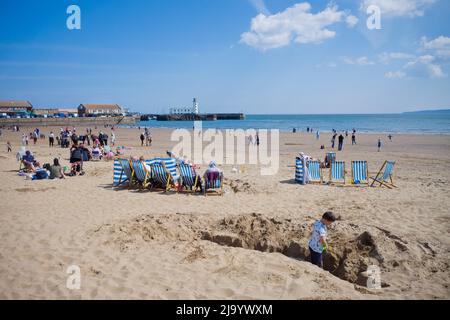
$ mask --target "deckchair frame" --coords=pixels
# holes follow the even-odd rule
[[[323,184],[323,172],[320,163],[320,161],[313,160],[309,160],[311,161],[308,161],[308,167],[309,179],[309,183],[314,183]],[[319,180],[315,180],[311,179],[311,177],[310,173],[311,163],[315,163],[319,168],[319,174],[320,178]]]
[[[368,162],[364,160],[359,160],[357,161],[352,161],[351,163],[352,181],[352,185],[355,186],[356,186],[355,181],[355,177],[354,166],[356,162],[361,162],[365,163],[366,179],[367,180],[361,181],[360,180],[358,185],[365,185],[369,186],[369,173]]]
[[[119,181],[115,186],[118,187],[122,185],[124,183],[128,181],[128,188],[131,188],[135,183],[133,166],[131,165],[130,160],[126,159],[117,159],[122,169],[120,174]],[[124,175],[128,177],[126,178],[128,179],[122,180],[123,177],[125,172],[126,174],[126,169],[124,167],[124,163],[127,163],[129,167],[130,171],[130,176],[126,175],[127,174]]]
[[[346,168],[345,161],[334,161],[331,163],[330,170],[330,184],[341,184],[345,185],[346,183]],[[336,163],[343,164],[343,181],[335,180],[334,181],[332,171],[333,169],[333,164],[336,165]]]
[[[184,191],[188,193],[192,193],[196,192],[199,187],[199,176],[196,172],[195,169],[188,164],[183,163],[179,163],[181,164],[178,164],[178,170],[179,168],[181,182],[180,183],[180,189],[184,187]],[[184,166],[187,170],[188,168],[190,172],[195,174],[195,178],[191,175],[190,177],[193,181],[193,185],[185,184],[185,179],[186,177],[185,172],[183,169]],[[186,188],[190,187],[194,190],[190,190]],[[186,183],[187,181],[189,179],[186,179]]]
[[[162,189],[167,193],[170,189],[171,185],[175,186],[175,182],[171,174],[168,169],[167,169],[165,164],[164,161],[159,161],[152,164],[151,165],[151,176],[152,184],[151,189],[154,189],[158,185],[161,185]],[[177,192],[180,191],[176,187]],[[161,180],[164,179],[165,181]]]
[[[140,189],[147,188],[151,183],[151,176],[146,167],[144,162],[140,160],[134,160],[130,162],[133,171],[132,175],[136,180],[139,183]],[[138,170],[142,170],[144,175],[142,180],[139,176],[139,174],[135,166],[137,166],[140,165],[140,169],[139,167]]]
[[[208,185],[209,182],[207,177],[205,177],[204,190],[204,196],[207,197],[208,193],[208,190],[211,191],[211,190],[215,192],[213,193],[209,193],[211,195],[218,195],[222,196],[224,195],[223,188],[223,181],[224,177],[222,172],[219,173],[220,188],[212,187],[214,188],[209,187],[208,189]],[[213,181],[216,182],[217,180]]]
[[[375,178],[370,177],[369,179],[373,180],[372,184],[369,186],[373,187],[375,183],[379,183],[380,187],[384,186],[390,189],[395,188],[397,188],[393,181],[393,175],[392,173],[395,165],[395,161],[385,161],[375,177]],[[385,171],[387,168],[388,163],[392,163],[392,168],[390,172],[389,173],[389,182],[382,178],[385,176]]]

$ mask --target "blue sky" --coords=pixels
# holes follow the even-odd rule
[[[199,99],[201,112],[279,113],[370,113],[399,112],[423,109],[450,108],[450,0],[355,0],[315,1],[267,0],[70,0],[21,0],[1,0],[0,7],[0,99],[29,100],[37,107],[75,107],[81,103],[118,103],[135,111],[146,112],[166,112],[170,106],[189,106],[194,95]],[[381,11],[382,30],[369,30],[366,25],[367,16],[365,8],[375,3]],[[81,10],[81,30],[67,30],[67,6],[77,4]]]

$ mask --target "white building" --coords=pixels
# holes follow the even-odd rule
[[[180,115],[185,114],[199,114],[199,106],[196,98],[194,98],[192,107],[178,108],[170,108],[169,111],[170,114]]]

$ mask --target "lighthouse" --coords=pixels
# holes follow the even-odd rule
[[[199,106],[196,98],[193,98],[193,102],[192,113],[195,114],[199,114]]]

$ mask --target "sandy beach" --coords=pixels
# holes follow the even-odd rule
[[[398,189],[317,185],[298,185],[293,182],[295,157],[301,151],[322,160],[329,149],[331,134],[322,134],[319,141],[312,135],[304,133],[280,133],[280,165],[277,175],[262,176],[258,165],[245,165],[242,173],[233,173],[230,165],[220,166],[225,175],[225,194],[221,197],[144,191],[112,188],[113,162],[85,162],[86,175],[59,180],[31,181],[17,175],[19,164],[16,158],[22,132],[2,131],[0,155],[0,234],[0,299],[429,299],[450,299],[450,137],[445,135],[394,135],[392,143],[383,135],[383,149],[377,153],[376,143],[380,134],[357,134],[358,144],[353,147],[347,138],[343,151],[337,153],[338,160],[346,160],[349,171],[351,160],[368,160],[370,173],[375,174],[386,160],[396,160],[395,179]],[[325,271],[307,262],[308,227],[327,210],[335,212],[340,218],[329,231],[331,250],[325,256]],[[153,146],[140,147],[139,130],[118,128],[116,144],[129,147],[125,154],[147,157],[163,156],[175,145],[170,140],[170,129],[152,129]],[[39,140],[37,146],[28,146],[41,163],[51,162],[54,157],[60,157],[63,165],[68,165],[69,151],[58,147],[49,148],[46,140]],[[381,268],[382,289],[367,289],[364,272],[370,264]],[[67,289],[67,267],[78,265],[81,271],[81,286],[79,290]],[[8,139],[13,144],[13,153],[5,152]],[[59,128],[40,128],[45,135],[51,130],[59,133]],[[327,147],[324,151],[319,148],[322,143]],[[200,174],[206,169],[202,164]]]

